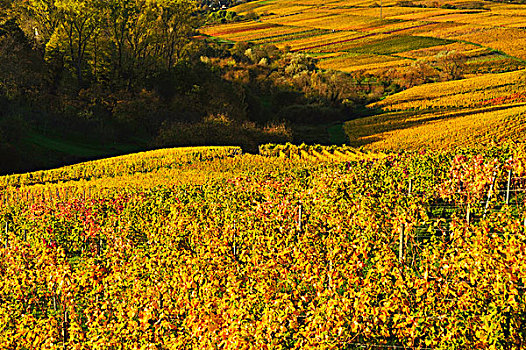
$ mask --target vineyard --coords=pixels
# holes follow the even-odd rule
[[[259,150],[259,154],[266,157],[276,157],[284,159],[288,159],[329,162],[333,161],[338,162],[371,160],[385,157],[386,155],[382,153],[368,153],[362,152],[351,147],[343,146],[333,146],[307,145],[303,144],[299,146],[291,145],[293,144],[279,145],[268,144],[260,146]]]
[[[354,145],[364,145],[364,148],[377,151],[388,149],[408,150],[431,149],[435,150],[482,145],[489,145],[512,141],[525,142],[525,118],[526,106],[511,108],[497,109],[478,109],[466,111],[441,113],[395,113],[381,115],[375,118],[369,118],[347,122],[345,126],[348,133]]]
[[[298,145],[262,145],[259,155],[241,154],[237,148],[201,148],[154,151],[30,174],[3,177],[0,204],[0,349],[475,349],[520,349],[525,346],[526,220],[526,148],[520,145],[438,152],[375,153],[348,148]]]
[[[489,74],[457,81],[434,83],[430,89],[430,85],[423,85],[414,87],[388,97],[385,99],[370,106],[373,107],[378,107],[388,111],[464,108],[474,107],[508,105],[526,102],[526,95],[525,91],[526,83],[526,70],[499,74],[497,78],[494,74]]]
[[[374,116],[352,120],[345,123],[344,128],[352,146],[363,146],[369,150],[422,149],[446,149],[457,147],[469,147],[479,144],[489,144],[513,141],[524,142],[524,118],[526,110],[526,96],[524,92],[525,70],[498,74],[488,74],[462,80],[421,85],[399,92],[369,106],[385,112]]]
[[[86,179],[88,180],[96,178],[107,177],[105,178],[153,171],[162,168],[170,168],[198,161],[209,160],[216,158],[222,158],[242,153],[240,147],[190,147],[188,148],[182,148],[168,149],[144,152],[126,156],[122,156],[68,166],[54,170],[33,172],[25,174],[6,176],[0,178],[0,187],[29,185]]]
[[[257,20],[208,26],[200,30],[206,35],[234,41],[249,41],[260,44],[273,44],[280,48],[288,47],[292,50],[315,54],[331,54],[338,53],[346,57],[354,55],[351,59],[320,59],[319,66],[324,69],[334,69],[348,72],[362,70],[373,73],[391,68],[403,69],[411,66],[415,58],[430,59],[441,51],[454,51],[464,54],[468,59],[469,70],[475,74],[513,70],[518,65],[524,67],[526,40],[526,15],[521,5],[486,2],[435,1],[384,1],[382,9],[375,1],[323,1],[309,2],[293,0],[268,1],[261,0],[235,6],[232,10],[241,14],[254,13],[260,16]]]

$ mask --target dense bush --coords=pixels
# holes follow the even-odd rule
[[[252,152],[257,152],[259,145],[267,142],[283,143],[291,141],[291,131],[282,124],[263,127],[258,127],[254,122],[236,122],[222,115],[205,118],[202,122],[192,123],[179,122],[167,125],[163,127],[155,141],[155,145],[161,147],[186,146],[193,146],[216,145],[224,146],[229,145],[240,145],[245,151]]]

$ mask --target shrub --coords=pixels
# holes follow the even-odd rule
[[[155,147],[195,146],[234,145],[241,146],[245,152],[257,152],[259,144],[268,143],[284,143],[290,141],[292,137],[291,131],[283,124],[272,125],[264,127],[260,127],[252,122],[237,122],[222,115],[216,115],[205,118],[202,122],[192,123],[176,122],[162,127],[154,143]]]

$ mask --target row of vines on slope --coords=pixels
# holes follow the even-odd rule
[[[525,175],[526,153],[521,150],[488,150],[485,155],[411,153],[345,162],[309,162],[285,158],[247,156],[211,161],[220,167],[240,169],[235,176],[208,180],[203,185],[162,183],[155,187],[108,191],[104,194],[44,202],[38,197],[1,206],[0,221],[7,223],[0,250],[0,348],[101,349],[305,349],[396,347],[420,349],[519,349],[525,345],[526,232],[523,226],[525,198],[517,197],[512,206],[499,205],[496,194],[487,215],[468,224],[462,215],[452,212],[447,235],[435,234],[420,241],[414,257],[398,260],[398,230],[401,224],[409,230],[432,218],[429,208],[438,203],[459,207],[469,198],[475,208],[493,183],[496,191],[510,169],[517,178]],[[412,195],[406,195],[411,182]]]
[[[240,147],[187,147],[181,148],[163,149],[87,162],[51,170],[40,171],[23,174],[17,174],[0,177],[0,188],[47,183],[52,182],[61,182],[86,179],[88,180],[97,178],[108,177],[113,177],[134,174],[138,172],[151,172],[163,168],[170,168],[179,167],[190,163],[235,156],[242,152]]]

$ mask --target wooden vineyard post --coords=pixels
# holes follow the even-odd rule
[[[6,222],[5,231],[5,237],[4,246],[6,250],[8,247],[8,236],[9,224],[10,223]]]
[[[400,224],[399,231],[399,262],[402,263],[403,263],[403,252],[404,234],[404,225],[402,224]]]
[[[506,205],[509,205],[510,193],[511,178],[512,176],[512,172],[511,168],[508,172],[507,188],[506,191]]]
[[[470,205],[468,202],[467,206],[466,221],[469,226],[470,220]]]
[[[298,229],[301,233],[302,229],[302,204],[300,201],[298,211]]]
[[[236,223],[234,220],[233,230],[234,228],[233,237],[233,251],[234,259],[237,260],[237,254],[236,237]]]
[[[333,264],[332,259],[329,263],[329,268],[328,283],[329,289],[332,289],[332,276],[331,276],[333,269]]]
[[[404,256],[404,244],[405,236],[404,238],[405,230],[405,225],[401,222],[398,230],[399,232],[399,245],[398,258],[400,263],[403,264]],[[409,181],[408,190],[408,196],[411,196],[412,192],[412,180],[410,177]]]
[[[63,350],[66,350],[67,348],[66,344],[68,340],[68,335],[67,331],[68,323],[68,314],[67,310],[64,310],[62,328],[63,346]]]
[[[56,313],[57,310],[56,293],[56,288],[57,287],[53,286],[53,308]]]

